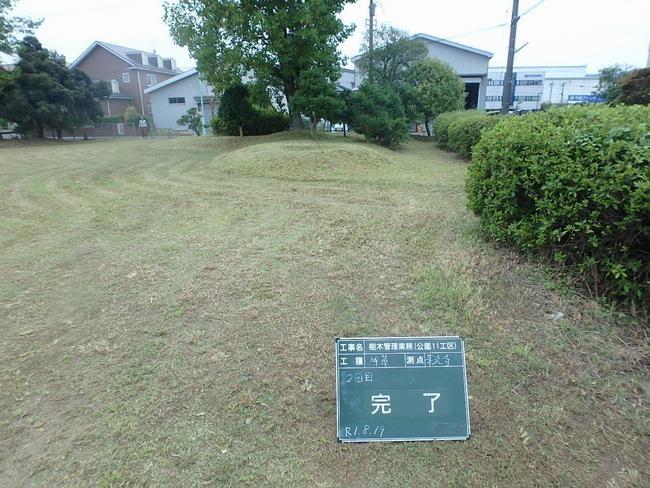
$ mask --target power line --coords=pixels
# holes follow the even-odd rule
[[[524,16],[542,4],[546,0],[540,0],[535,4],[521,14],[519,17],[520,18]]]
[[[449,37],[446,38],[450,40],[461,37],[486,31],[510,25],[510,22],[505,22],[507,23],[503,23],[496,25],[468,32],[456,35]]]
[[[450,40],[470,35],[487,31],[503,27],[509,26],[511,22],[502,23],[471,31],[452,36],[447,36],[446,39]],[[520,18],[527,14],[542,4],[546,0],[540,0],[520,15],[517,17]]]

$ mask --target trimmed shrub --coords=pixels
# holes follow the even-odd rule
[[[650,265],[650,108],[640,106],[614,107],[568,107],[517,117],[507,117],[494,127],[484,131],[480,141],[474,148],[467,180],[469,206],[478,216],[484,230],[496,239],[563,264],[580,273],[588,287],[597,295],[608,295],[635,303],[648,303]]]
[[[288,130],[290,125],[290,119],[288,114],[271,109],[264,109],[254,108],[248,119],[244,121],[243,132],[243,136],[260,135],[265,135]],[[239,127],[233,124],[226,124],[219,116],[214,116],[211,120],[210,124],[215,134],[239,136]]]
[[[409,136],[409,129],[402,101],[396,89],[390,85],[372,85],[365,82],[358,91],[352,93],[350,103],[351,123],[356,132],[364,135],[367,140],[389,147],[397,146],[407,140]]]
[[[502,119],[497,116],[489,116],[484,113],[478,112],[472,115],[457,118],[450,123],[448,129],[448,141],[447,145],[450,150],[459,154],[465,158],[471,157],[473,147],[479,142],[483,130],[495,125]]]
[[[442,148],[448,148],[449,130],[451,124],[458,119],[479,113],[474,110],[465,110],[461,111],[457,111],[444,113],[435,118],[433,125],[433,130],[437,145]]]

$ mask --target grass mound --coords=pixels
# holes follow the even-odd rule
[[[358,176],[375,172],[378,168],[390,164],[390,157],[386,150],[355,142],[319,141],[296,139],[289,139],[249,145],[221,155],[215,159],[215,163],[227,174],[234,175],[303,180],[329,180],[353,175]]]

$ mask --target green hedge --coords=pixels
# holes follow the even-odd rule
[[[453,112],[448,112],[437,116],[433,124],[433,132],[437,145],[443,148],[448,148],[448,141],[449,135],[448,133],[450,125],[455,121],[463,117],[467,117],[468,115],[476,113],[476,111],[457,111]]]
[[[597,295],[608,295],[631,302],[647,304],[649,299],[650,259],[650,107],[634,106],[612,107],[566,107],[519,117],[507,117],[494,127],[485,131],[474,149],[467,180],[469,206],[479,217],[483,228],[497,240],[512,244],[523,250],[537,253],[579,272],[590,289]]]
[[[455,119],[449,124],[448,131],[448,141],[447,145],[450,150],[457,153],[466,158],[471,156],[473,147],[479,142],[483,130],[495,125],[502,119],[497,116],[489,116],[484,113],[478,112],[472,115],[460,117]]]
[[[271,109],[265,109],[255,108],[251,117],[245,123],[243,132],[245,136],[258,135],[265,135],[288,130],[290,125],[290,120],[288,114]],[[233,125],[229,126],[216,116],[211,119],[211,125],[214,133],[217,134],[239,136],[239,128]]]

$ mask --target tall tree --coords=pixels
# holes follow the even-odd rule
[[[45,128],[55,129],[59,138],[64,130],[94,120],[101,115],[101,110],[93,95],[92,84],[88,76],[79,70],[69,70],[63,57],[44,48],[35,37],[27,36],[19,43],[18,52],[19,59],[13,81],[3,88],[1,96],[4,103],[0,107],[1,116],[19,125],[19,130],[24,133],[32,133],[39,137],[44,137]]]
[[[315,66],[324,71],[330,79],[339,79],[340,56],[336,48],[352,31],[353,27],[345,26],[337,16],[351,0],[176,0],[165,2],[165,20],[169,26],[173,37],[179,45],[186,46],[197,60],[198,68],[219,91],[236,81],[240,81],[244,73],[251,72],[256,79],[283,90],[292,119],[292,129],[302,128],[300,113],[293,107],[293,100],[297,90],[297,82],[302,72]]]
[[[620,94],[620,87],[619,83],[633,68],[627,65],[615,64],[604,68],[599,71],[599,83],[596,92],[593,93],[610,103],[615,101]]]
[[[294,99],[294,108],[305,114],[310,118],[312,131],[315,131],[318,121],[323,118],[333,120],[341,109],[342,102],[337,95],[335,82],[327,77],[323,71],[316,67],[302,72],[298,80],[298,87]]]
[[[31,34],[42,22],[42,20],[34,20],[22,17],[10,16],[10,12],[16,4],[16,0],[0,0],[0,53],[11,54],[13,53],[17,44],[17,39],[16,34]]]
[[[465,106],[465,86],[462,80],[449,65],[436,59],[425,59],[417,62],[410,68],[406,76],[407,82],[414,90],[416,96],[412,98],[416,111],[422,118],[425,123],[427,134],[431,136],[430,124],[435,117],[442,113],[460,110]]]
[[[426,58],[428,51],[426,45],[417,39],[412,39],[406,32],[387,25],[382,25],[375,33],[373,56],[373,82],[380,84],[401,82],[412,65],[416,62]],[[367,73],[369,68],[368,43],[367,38],[362,49],[362,54],[357,64],[362,72]]]

